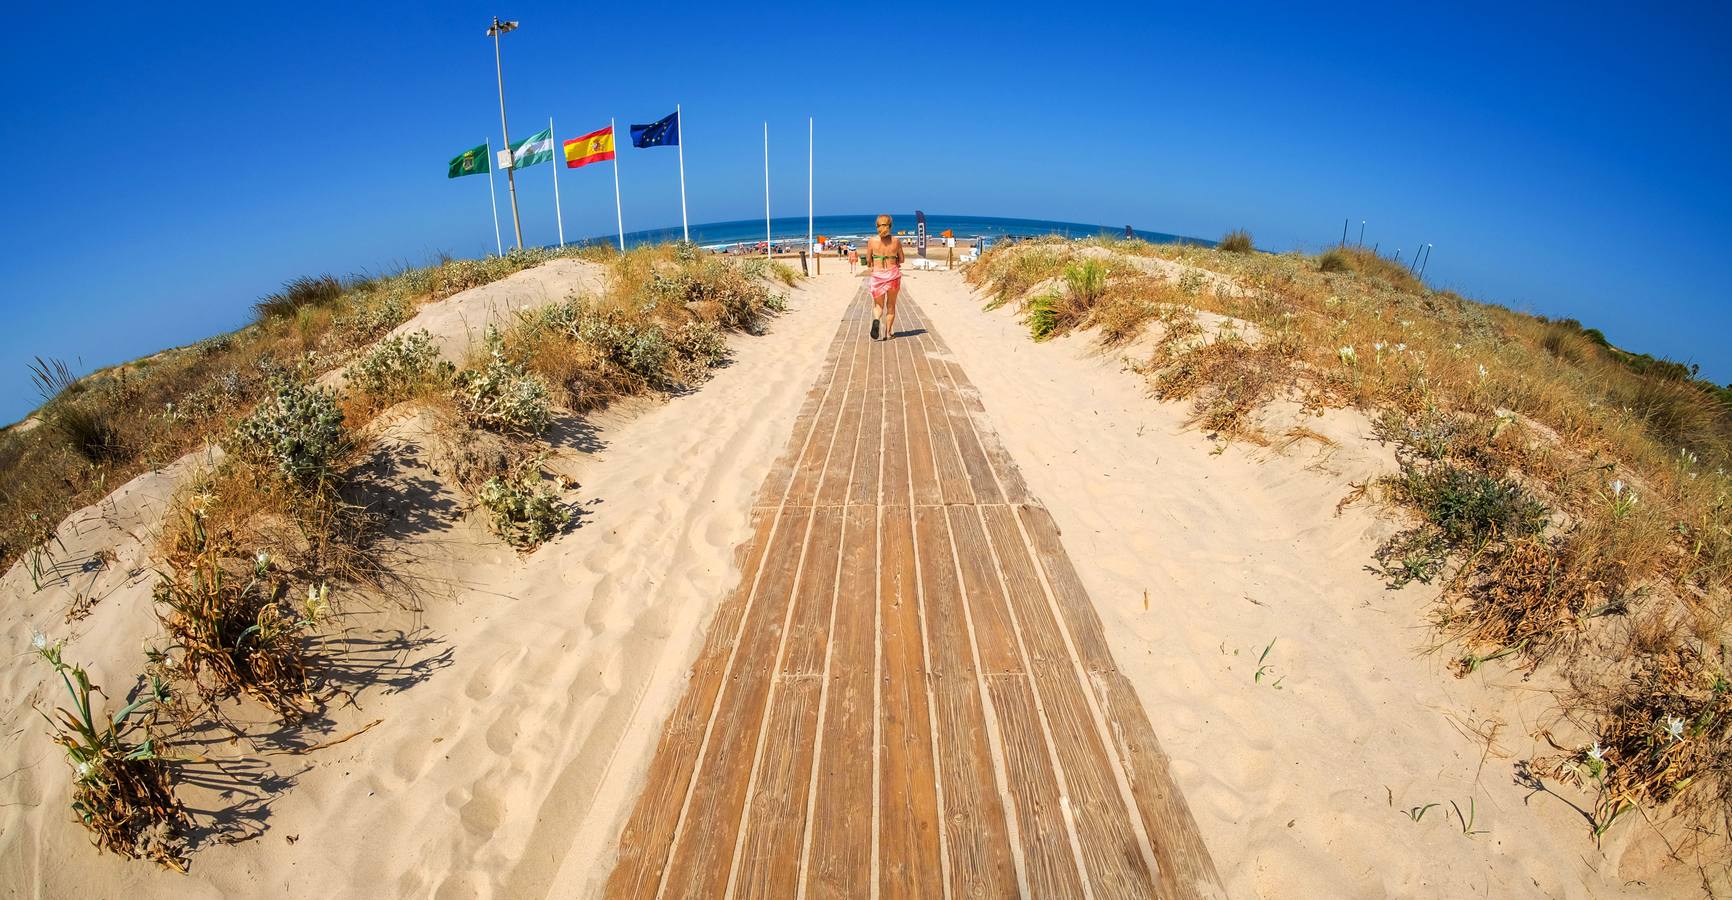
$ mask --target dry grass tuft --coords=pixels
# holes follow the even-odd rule
[[[1246,230],[1241,228],[1227,232],[1217,244],[1217,249],[1224,252],[1239,253],[1251,253],[1254,248],[1251,234]]]

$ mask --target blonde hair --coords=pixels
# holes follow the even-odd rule
[[[875,219],[875,225],[877,219],[881,219],[889,221],[893,226],[893,217],[889,214],[879,214]]]

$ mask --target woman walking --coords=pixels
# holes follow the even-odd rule
[[[868,287],[873,299],[873,321],[870,334],[873,340],[887,340],[892,336],[901,276],[900,266],[903,260],[903,249],[899,240],[892,235],[892,217],[886,214],[876,217],[877,236],[869,239],[860,256],[861,264],[867,269]],[[883,334],[880,338],[880,319],[883,325]]]

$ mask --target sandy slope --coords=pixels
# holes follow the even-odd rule
[[[65,808],[69,771],[31,706],[59,699],[46,667],[23,653],[31,626],[71,639],[68,657],[91,662],[98,681],[117,690],[142,662],[138,644],[152,632],[148,549],[164,502],[195,459],[137,479],[62,526],[67,580],[36,593],[22,565],[0,580],[0,637],[17,649],[0,661],[0,896],[584,897],[594,895],[710,615],[737,575],[733,549],[747,538],[747,509],[794,416],[857,280],[838,270],[806,284],[764,338],[735,338],[736,359],[694,394],[560,425],[555,465],[581,482],[568,496],[585,510],[579,527],[521,559],[464,516],[422,415],[401,409],[376,424],[384,458],[375,483],[399,495],[392,534],[422,612],[381,605],[351,618],[336,677],[354,693],[311,732],[272,735],[259,709],[242,707],[243,729],[265,750],[354,738],[307,754],[263,755],[216,737],[204,752],[237,760],[214,774],[221,788],[187,792],[194,807],[227,808],[219,832],[247,839],[201,847],[186,878],[95,853]],[[984,313],[955,273],[909,273],[908,282],[966,369],[1034,493],[1051,507],[1123,667],[1137,685],[1205,836],[1235,897],[1644,896],[1672,887],[1643,868],[1653,842],[1614,848],[1622,869],[1595,854],[1579,816],[1544,794],[1525,804],[1511,767],[1532,750],[1532,716],[1509,702],[1524,686],[1497,668],[1457,681],[1424,648],[1424,587],[1392,594],[1364,570],[1371,548],[1394,527],[1363,506],[1334,515],[1349,482],[1390,467],[1358,418],[1342,413],[1309,423],[1341,444],[1326,456],[1304,443],[1283,455],[1218,446],[1181,426],[1183,409],[1144,397],[1140,380],[1080,339],[1032,345],[1008,313]],[[421,319],[447,340],[473,333],[488,312],[561,297],[591,271],[531,271],[447,301]],[[65,624],[67,603],[89,581],[103,598],[85,620]],[[1446,810],[1472,796],[1485,834],[1467,838]],[[1273,637],[1271,677],[1254,682],[1257,656]],[[77,567],[105,546],[118,561],[85,573]],[[1501,721],[1490,751],[1466,732]],[[1401,809],[1440,801],[1417,825]]]
[[[1533,796],[1513,782],[1516,762],[1531,755],[1545,706],[1537,688],[1493,664],[1460,681],[1445,671],[1447,653],[1429,654],[1424,611],[1435,590],[1420,585],[1393,593],[1365,568],[1376,545],[1398,526],[1361,502],[1335,514],[1351,482],[1395,468],[1360,416],[1340,411],[1305,423],[1340,444],[1325,452],[1308,440],[1282,454],[1217,443],[1183,425],[1185,407],[1154,401],[1117,353],[1102,354],[1087,335],[1034,344],[1009,309],[987,314],[958,276],[915,272],[908,283],[972,379],[1033,493],[1050,508],[1103,620],[1115,657],[1134,682],[1233,896],[1279,898],[1422,896],[1560,897],[1665,896],[1694,893],[1689,870],[1653,874],[1660,848],[1651,830],[1637,824],[1599,856],[1580,816],[1553,795]],[[1467,809],[1475,797],[1475,837],[1465,836],[1448,803]],[[1273,638],[1269,675],[1254,681],[1258,657]],[[1402,810],[1440,802],[1415,824]],[[1491,748],[1471,733],[1497,728]]]
[[[186,878],[95,853],[67,810],[69,771],[31,706],[60,700],[47,667],[25,652],[31,626],[69,640],[67,658],[91,662],[94,677],[118,695],[143,662],[139,644],[155,630],[149,609],[149,547],[165,500],[195,460],[139,478],[105,501],[68,519],[61,558],[74,566],[101,546],[116,548],[120,561],[94,573],[104,598],[86,619],[69,625],[62,620],[73,589],[83,590],[87,574],[36,593],[22,564],[0,581],[0,632],[14,649],[0,665],[0,896],[320,896],[531,897],[583,893],[599,876],[715,604],[737,577],[733,548],[746,539],[748,507],[793,419],[855,282],[840,274],[793,292],[790,313],[771,321],[769,336],[734,338],[735,358],[696,393],[662,403],[640,402],[589,421],[561,423],[553,465],[581,483],[567,497],[584,509],[579,526],[527,558],[519,558],[459,511],[422,416],[402,409],[376,423],[385,458],[374,479],[402,493],[392,533],[420,613],[377,603],[349,619],[334,677],[355,695],[308,731],[275,735],[257,707],[238,706],[241,727],[264,753],[216,738],[197,750],[232,761],[204,768],[221,790],[185,790],[190,806],[231,810],[207,826],[240,842],[206,841]],[[522,295],[501,296],[505,280],[423,311],[444,338],[467,333],[491,311],[564,296],[567,283],[592,273],[563,271],[552,289],[531,269]],[[341,739],[379,722],[341,744],[300,755],[268,752]]]

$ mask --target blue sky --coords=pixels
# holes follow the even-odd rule
[[[805,116],[816,116],[819,214],[930,211],[1083,221],[1210,237],[1243,225],[1263,247],[1316,249],[1337,239],[1345,217],[1385,249],[1435,244],[1427,278],[1471,296],[1601,327],[1616,344],[1701,364],[1704,376],[1732,382],[1732,314],[1723,259],[1732,240],[1732,29],[1722,9],[1676,7],[1633,15],[1630,7],[1347,7],[966,3],[921,7],[803,4],[809,16],[730,5],[523,3],[508,7],[431,4],[208,8],[120,5],[53,11],[0,37],[6,104],[0,135],[13,154],[0,207],[0,421],[12,421],[35,405],[25,366],[37,354],[81,361],[80,372],[242,325],[254,299],[299,274],[387,269],[444,251],[476,256],[493,248],[484,180],[444,178],[447,158],[499,132],[491,43],[483,31],[495,12],[523,23],[504,39],[507,101],[517,139],[555,120],[562,138],[617,120],[646,122],[683,103],[691,221],[749,218],[762,209],[761,123],[770,122],[773,205],[779,216],[805,211]],[[627,231],[679,222],[674,153],[625,150],[621,166]],[[559,173],[568,238],[613,231],[612,183],[605,166]],[[550,166],[525,170],[519,196],[527,242],[554,240]]]

